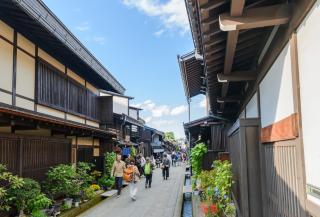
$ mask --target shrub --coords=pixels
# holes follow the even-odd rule
[[[47,217],[47,215],[42,212],[43,211],[38,210],[31,213],[31,215],[33,217]]]
[[[95,195],[95,190],[91,187],[87,187],[89,188],[84,189],[84,199],[88,199],[89,200],[93,198],[96,194]]]
[[[11,202],[14,198],[13,196],[9,194],[10,191],[19,189],[23,186],[24,182],[23,179],[18,177],[7,171],[7,167],[1,164],[0,165],[0,184],[1,182],[0,189],[0,211],[9,211],[11,208]]]
[[[90,187],[94,189],[94,191],[99,191],[100,190],[100,186],[96,184],[92,184]]]
[[[52,167],[47,173],[47,178],[45,184],[45,186],[49,194],[54,198],[54,197],[64,195],[68,197],[71,197],[80,195],[80,191],[81,183],[79,183],[78,174],[76,173],[76,169],[74,168],[70,165],[64,165],[62,164],[55,167]]]
[[[43,209],[48,208],[51,204],[52,206],[52,201],[48,198],[47,198],[45,194],[41,193],[40,194],[35,197],[35,198],[28,200],[27,205],[27,209],[29,213],[33,213]]]
[[[113,164],[116,159],[116,153],[112,152],[106,152],[105,155],[105,175],[109,177],[111,176],[111,172]]]
[[[41,191],[39,183],[31,179],[27,178],[23,179],[24,183],[23,184],[20,188],[12,189],[9,191],[8,191],[12,198],[11,202],[12,204],[12,206],[14,206],[20,211],[25,211],[27,207],[27,202],[35,198],[42,193],[41,192]]]
[[[194,174],[196,177],[201,173],[202,165],[202,160],[205,153],[207,153],[207,149],[205,144],[203,143],[198,143],[193,149],[192,147],[191,154],[191,162],[192,170]]]
[[[105,176],[98,180],[99,185],[105,188],[109,188],[113,186],[114,186],[115,182],[115,178],[114,177],[110,177],[110,178],[107,176]]]
[[[81,182],[81,188],[83,189],[89,186],[94,180],[94,178],[90,173],[91,170],[94,165],[89,163],[81,162],[80,161],[77,165],[76,171],[78,175],[79,179],[79,182]]]
[[[217,210],[217,216],[221,216],[224,214],[230,214],[234,213],[235,209],[234,204],[232,207],[231,200],[231,188],[233,183],[232,178],[231,163],[228,161],[222,161],[224,162],[218,160],[214,162],[212,170],[208,171],[202,171],[198,177],[201,183],[201,188],[203,189],[202,198],[204,200],[210,205],[210,204],[215,206],[215,210]],[[209,216],[211,215],[206,215]]]

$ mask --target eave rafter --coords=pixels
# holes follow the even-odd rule
[[[256,8],[249,9],[244,11],[243,15],[240,17],[234,17],[227,14],[223,14],[219,16],[219,22],[221,31],[232,31],[246,29],[250,29],[263,27],[270,26],[280,25],[288,23],[290,19],[290,4],[280,4],[278,5],[274,5],[266,7]]]
[[[236,52],[239,36],[239,30],[247,30],[251,29],[285,24],[289,22],[290,18],[290,14],[291,4],[284,4],[255,8],[251,8],[244,9],[245,0],[231,0],[231,9],[230,14],[223,14],[219,16],[219,20],[220,30],[228,32],[223,72],[218,74],[217,75],[218,80],[223,82],[221,90],[221,97],[224,98],[228,95],[229,82],[245,81],[256,80],[256,74],[248,75],[242,74],[241,76],[236,74],[234,76],[230,76],[234,64]],[[221,101],[220,112],[224,113],[225,104]]]

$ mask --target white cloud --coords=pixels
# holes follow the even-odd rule
[[[76,30],[81,31],[81,32],[90,30],[91,28],[89,24],[89,22],[84,22],[82,23],[78,26],[75,27]]]
[[[166,31],[164,29],[160,29],[160,30],[155,32],[154,34],[155,36],[159,37]]]
[[[94,38],[93,36],[93,41],[101,45],[104,45],[105,43],[105,39],[106,41],[105,37],[101,36],[95,36]]]
[[[146,123],[150,123],[152,119],[152,118],[153,117],[149,116],[145,118],[144,119]]]
[[[187,112],[188,108],[187,106],[183,105],[179,106],[178,106],[172,109],[170,114],[174,116],[177,115],[183,114],[183,113]]]
[[[207,101],[205,97],[204,96],[203,100],[200,101],[199,106],[201,108],[206,108],[207,104]]]
[[[143,109],[144,112],[150,113],[150,116],[153,117],[157,118],[165,116],[175,116],[180,115],[186,112],[187,111],[187,107],[186,105],[182,105],[171,108],[173,107],[166,105],[157,105],[151,100],[147,100],[141,103],[132,104],[132,106],[137,107]]]
[[[187,32],[189,29],[189,23],[187,14],[184,1],[182,0],[169,0],[162,4],[159,0],[122,0],[123,4],[129,7],[135,8],[142,12],[151,17],[158,17],[161,21],[165,28],[173,30],[177,30],[183,33]]]
[[[153,109],[152,110],[151,112],[153,117],[161,117],[165,115],[169,115],[170,114],[170,110],[168,106],[166,105],[160,105],[162,106],[157,106]]]

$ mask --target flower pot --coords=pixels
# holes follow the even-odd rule
[[[75,201],[74,203],[74,207],[79,207],[80,202],[79,201]]]
[[[64,199],[64,202],[68,208],[68,209],[72,208],[73,199],[71,198],[68,198]]]

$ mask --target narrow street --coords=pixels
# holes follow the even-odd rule
[[[171,217],[175,216],[176,209],[181,205],[177,204],[182,190],[185,172],[185,166],[173,167],[170,170],[170,177],[168,181],[163,181],[161,171],[161,169],[155,169],[153,176],[152,189],[145,189],[144,186],[145,178],[141,179],[139,183],[137,198],[135,202],[131,201],[129,194],[129,186],[124,189],[120,198],[113,197],[104,201],[82,214],[81,217],[140,217],[144,216],[153,217]]]

